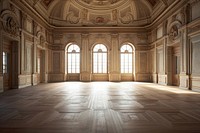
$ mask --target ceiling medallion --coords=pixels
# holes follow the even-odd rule
[[[85,8],[95,10],[108,10],[120,7],[121,6],[128,3],[130,1],[128,0],[72,0],[72,2],[78,5],[80,5]]]

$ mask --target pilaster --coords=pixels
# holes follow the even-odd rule
[[[163,56],[164,60],[164,63],[163,61],[164,66],[163,71],[165,79],[165,83],[163,84],[168,85],[169,84],[168,77],[169,77],[168,72],[168,64],[169,66],[168,61],[168,51],[167,42],[167,38],[165,35],[164,40],[164,48],[163,52],[165,52],[163,54],[164,58]]]
[[[45,64],[44,68],[45,66],[45,81],[43,82],[47,83],[48,81],[48,71],[49,71],[48,67],[49,69],[48,64],[49,63],[48,56],[48,51],[49,53],[48,49],[48,47],[45,51],[44,55],[46,56],[44,57],[45,59],[44,58],[45,62],[44,64]]]
[[[3,92],[3,67],[2,69],[3,63],[3,55],[2,57],[3,53],[3,38],[1,24],[0,25],[0,92]]]
[[[24,59],[25,61],[24,56],[25,58],[25,54],[26,53],[22,52],[20,54],[20,61],[21,59],[20,66],[20,75],[26,74],[25,73],[25,64]],[[24,33],[22,30],[21,34],[21,38],[20,51],[25,51],[25,44]]]
[[[81,56],[81,68],[80,77],[80,81],[91,81],[91,51],[88,49],[90,49],[89,46],[89,34],[82,34],[82,41]]]
[[[173,71],[172,73],[173,69],[172,64],[173,64],[172,59],[173,61],[172,56],[173,52],[173,48],[170,46],[168,46],[167,49],[167,65],[168,63],[167,71],[168,81],[167,85],[172,85],[172,79],[173,81],[172,76],[172,75]]]
[[[111,34],[111,36],[112,48],[110,52],[110,59],[111,59],[109,63],[110,63],[110,69],[109,67],[110,71],[109,76],[109,81],[121,81],[120,67],[119,50],[119,45],[118,38],[118,34]]]
[[[36,37],[34,35],[33,49],[33,66],[32,70],[33,68],[32,79],[32,84],[35,85],[38,83],[37,74],[37,44],[38,42]]]
[[[186,26],[182,27],[180,31],[181,33],[181,61],[180,76],[180,86],[178,87],[188,89],[190,88],[190,84],[189,79],[190,81],[190,75],[189,60],[190,57],[188,56],[190,55],[189,52],[189,45],[188,45],[189,43],[187,35],[187,31],[188,31]]]
[[[157,51],[156,44],[154,44],[154,58],[153,62],[154,60],[153,64],[154,62],[153,76],[153,83],[158,83],[158,79],[157,66]]]

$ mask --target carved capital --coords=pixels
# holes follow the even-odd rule
[[[112,33],[111,36],[113,38],[118,38],[118,34],[116,33]]]
[[[87,33],[83,33],[81,34],[82,38],[88,38],[89,36],[89,34]]]
[[[38,25],[34,20],[33,25],[33,34],[36,35],[37,33],[37,29]]]

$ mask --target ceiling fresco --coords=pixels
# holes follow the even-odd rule
[[[51,24],[58,26],[95,26],[93,25],[100,26],[140,26],[149,24],[151,20],[150,19],[155,11],[153,10],[157,10],[156,7],[161,7],[165,8],[164,3],[163,1],[167,2],[169,0],[36,0],[34,1],[39,1],[38,4],[38,10],[43,11],[45,11],[40,13],[49,20]],[[44,9],[40,9],[43,5]],[[162,8],[158,9],[162,10]]]

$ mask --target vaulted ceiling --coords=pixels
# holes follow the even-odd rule
[[[35,7],[33,8],[42,15],[51,24],[57,26],[142,26],[151,23],[153,17],[155,19],[155,14],[158,15],[166,9],[174,0],[33,0],[35,1],[30,0],[26,0],[30,5]]]

